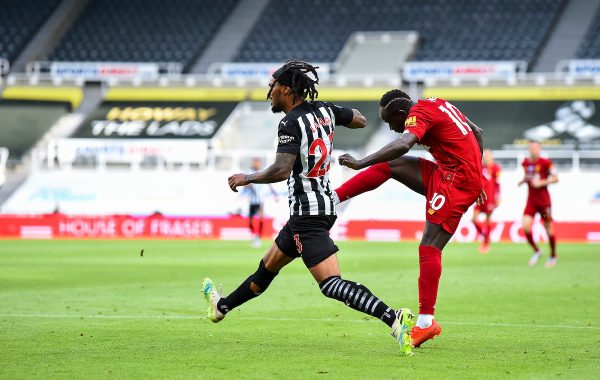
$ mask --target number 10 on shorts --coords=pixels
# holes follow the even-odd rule
[[[440,209],[444,204],[446,199],[445,196],[436,192],[436,193],[433,194],[433,196],[429,202],[431,209],[435,210],[436,211]]]

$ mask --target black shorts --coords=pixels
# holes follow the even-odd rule
[[[313,267],[340,250],[329,236],[329,232],[338,217],[334,215],[316,215],[314,216],[291,216],[276,238],[275,242],[279,249],[286,255],[293,258],[302,257],[307,268]]]
[[[260,204],[250,204],[249,209],[248,217],[253,217],[254,215],[258,214],[262,207],[262,205]]]

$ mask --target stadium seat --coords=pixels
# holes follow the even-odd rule
[[[317,0],[289,0],[284,2],[272,0],[262,14],[236,56],[236,62],[277,62],[293,57],[316,62],[333,62],[351,34],[356,31],[386,31],[417,30],[421,37],[421,46],[415,60],[519,60],[532,61],[563,8],[565,0],[492,0],[484,2],[473,0],[460,0],[449,2],[438,0],[414,0],[401,2],[390,0],[332,0],[325,2]],[[299,25],[303,25],[303,34],[295,33],[289,25],[292,19]]]
[[[594,20],[590,26],[578,49],[577,54],[577,58],[588,59],[600,59],[600,8],[594,17]]]
[[[92,0],[47,59],[57,61],[101,61],[140,62],[181,62],[184,66],[184,71],[203,50],[218,27],[238,0],[172,0],[168,1],[156,0]]]
[[[2,11],[0,11],[0,57],[9,61],[13,61],[39,28],[60,2],[60,0],[2,0]]]

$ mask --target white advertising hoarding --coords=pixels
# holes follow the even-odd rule
[[[487,77],[504,78],[513,76],[518,72],[525,69],[525,63],[520,61],[432,61],[428,62],[412,62],[406,63],[403,67],[403,79],[410,81],[422,81],[429,78],[440,79],[445,79],[453,77]]]
[[[123,139],[73,138],[55,140],[56,156],[60,163],[71,163],[79,157],[94,157],[103,161],[128,163],[141,161],[146,156],[158,157],[167,162],[201,162],[207,159],[207,140],[199,140],[149,139]]]
[[[281,67],[283,63],[225,63],[220,65],[220,76],[227,78],[261,79],[270,77],[277,69]],[[328,79],[330,72],[330,64],[326,63],[317,63],[313,65],[318,67],[317,72],[320,79]]]
[[[116,62],[52,62],[50,66],[50,72],[53,77],[67,79],[74,79],[101,80],[110,78],[125,79],[132,79],[136,78],[148,80],[157,79],[159,74],[159,65],[155,63],[138,63]]]
[[[600,75],[600,59],[591,59],[589,60],[570,60],[568,63],[568,73],[572,75],[579,76],[596,76]]]

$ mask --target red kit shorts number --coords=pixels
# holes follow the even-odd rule
[[[462,216],[475,201],[481,192],[481,189],[460,189],[453,186],[443,176],[436,163],[425,159],[421,159],[421,172],[426,194],[426,220],[435,224],[441,225],[444,230],[452,234],[455,232]]]

